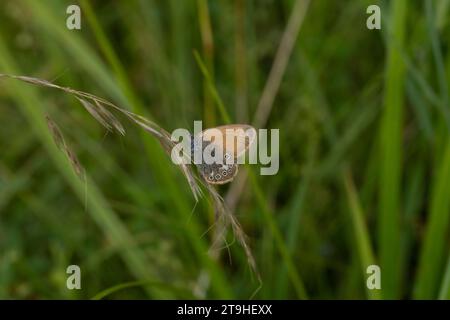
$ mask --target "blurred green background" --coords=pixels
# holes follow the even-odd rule
[[[95,1],[7,0],[0,3],[0,73],[34,76],[94,94],[149,118],[170,131],[180,127],[192,129],[194,120],[202,120],[209,127],[226,123],[226,113],[233,123],[253,123],[256,127],[280,129],[280,172],[273,176],[259,176],[259,165],[248,166],[249,180],[239,176],[233,183],[218,188],[237,216],[249,238],[263,282],[256,299],[349,299],[450,298],[450,250],[449,225],[450,209],[449,0],[406,1],[246,0]],[[248,265],[243,250],[236,242],[214,259],[207,254],[213,232],[206,232],[215,221],[210,201],[205,197],[196,205],[185,179],[151,135],[122,118],[127,135],[110,134],[86,112],[74,98],[62,92],[34,86],[11,79],[0,79],[0,299],[88,299],[100,294],[112,299],[145,298],[249,298],[259,285]],[[59,126],[87,172],[87,184],[77,178],[65,156],[56,148],[44,120],[47,113]],[[82,267],[81,291],[66,289],[66,268],[73,263]],[[71,4],[80,4],[82,29],[70,31],[66,27],[66,7]],[[371,3],[381,6],[382,30],[366,29],[367,8]],[[366,267],[380,264],[382,290],[368,290]],[[210,79],[203,74],[193,52],[198,52]],[[215,92],[221,97],[225,110],[221,111]],[[234,243],[230,232],[227,242]]]

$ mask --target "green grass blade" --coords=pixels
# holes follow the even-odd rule
[[[385,86],[384,109],[381,122],[380,161],[379,200],[379,253],[382,279],[383,296],[388,299],[394,299],[399,297],[400,289],[401,270],[399,269],[401,221],[400,188],[401,175],[403,110],[404,88],[404,65],[401,54],[405,35],[407,1],[403,0],[391,1],[391,15],[390,32],[387,42],[387,64]]]
[[[227,124],[231,123],[231,119],[229,115],[217,90],[213,80],[205,64],[201,58],[197,51],[194,50],[194,56],[201,71],[205,79],[205,81],[210,92],[212,96],[215,101],[221,115],[226,124]]]
[[[205,60],[204,66],[205,70],[208,70],[208,75],[212,80],[214,77],[214,44],[213,33],[211,23],[211,19],[208,6],[208,0],[197,0],[197,8],[200,32],[202,43],[202,49]],[[209,81],[205,75],[203,82],[204,104],[203,120],[207,128],[208,127],[213,126],[216,121],[215,109],[213,107],[214,96],[211,91]],[[199,61],[198,57],[195,58]]]
[[[173,292],[174,296],[181,297],[184,299],[193,299],[194,297],[190,292],[185,290],[166,283],[159,282],[155,281],[143,280],[133,281],[119,284],[106,289],[98,293],[90,299],[93,300],[101,300],[119,291],[131,288],[151,286],[156,287],[162,290]]]
[[[440,291],[439,295],[439,299],[444,300],[450,300],[450,254],[449,252],[448,259],[445,274],[443,280]]]
[[[96,17],[89,0],[81,0],[80,4],[81,4],[84,14],[92,29],[96,39],[102,51],[113,70],[120,87],[129,101],[134,112],[143,113],[143,108],[135,94],[127,77],[125,70],[102,29]]]
[[[446,148],[439,168],[434,174],[434,181],[431,193],[431,200],[427,222],[427,226],[421,251],[417,276],[415,286],[414,297],[418,299],[430,299],[436,296],[438,287],[438,283],[442,275],[442,269],[446,245],[447,233],[449,227],[450,217],[450,198],[447,191],[450,190],[450,143],[448,143]]]
[[[290,254],[287,248],[282,235],[273,216],[273,214],[268,207],[264,196],[253,171],[249,170],[249,175],[252,186],[257,200],[263,214],[266,222],[270,230],[273,235],[277,248],[285,265],[290,279],[294,288],[299,299],[307,299],[308,297],[302,280],[293,262]]]
[[[444,152],[437,150],[438,158],[442,155],[442,159],[437,170],[434,173],[434,180],[431,192],[431,200],[428,212],[427,225],[421,252],[414,293],[415,297],[421,299],[428,299],[436,297],[440,279],[441,279],[444,261],[444,256],[449,248],[445,245],[449,228],[450,216],[450,197],[448,197],[448,191],[450,187],[450,144],[448,140],[449,133],[446,129],[442,135],[442,141],[445,145]],[[448,127],[450,122],[448,85],[445,72],[444,63],[434,19],[435,13],[431,0],[425,1],[426,20],[431,43],[432,51],[436,66],[437,77],[439,85],[441,99],[443,102],[442,108],[446,111],[444,114]]]
[[[376,263],[374,255],[370,241],[370,237],[367,228],[365,220],[365,215],[362,210],[358,195],[355,189],[354,183],[349,171],[345,171],[343,174],[343,179],[348,202],[353,231],[361,268],[361,274],[364,275],[362,282],[365,284],[367,274],[366,271],[368,266],[377,264]],[[365,286],[368,299],[381,299],[381,294],[380,290],[376,289],[371,290]]]

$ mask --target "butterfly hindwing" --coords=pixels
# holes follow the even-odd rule
[[[203,164],[197,165],[200,173],[208,183],[213,184],[224,184],[233,180],[236,175],[238,171],[238,164],[213,164]]]
[[[221,132],[223,153],[228,153],[232,154],[234,158],[241,156],[251,145],[255,141],[256,137],[256,131],[253,127],[249,125],[234,124],[232,125],[226,125],[208,129],[203,131],[198,135],[204,140],[211,140],[211,137],[214,137],[216,132]]]

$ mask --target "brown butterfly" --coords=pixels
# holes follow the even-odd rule
[[[247,151],[256,139],[256,131],[251,125],[235,124],[230,125],[225,125],[204,130],[195,136],[191,136],[191,155],[193,158],[194,152],[201,150],[202,153],[211,143],[222,149],[223,160],[209,164],[203,162],[197,165],[198,170],[207,182],[211,184],[224,184],[233,180],[238,171],[237,159]],[[220,132],[222,138],[217,143],[214,139],[215,135]]]

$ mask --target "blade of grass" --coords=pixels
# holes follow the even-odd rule
[[[383,296],[388,299],[398,298],[400,294],[400,282],[401,276],[399,267],[401,226],[400,185],[401,177],[403,106],[404,92],[404,65],[401,55],[405,34],[407,4],[405,0],[391,1],[391,15],[390,31],[387,41],[387,53],[384,109],[381,121],[380,134],[380,169],[379,192],[379,220],[378,235],[382,280]]]
[[[255,193],[256,198],[263,214],[265,220],[274,238],[276,246],[285,265],[290,279],[294,288],[299,299],[307,299],[308,297],[307,293],[302,280],[292,260],[290,253],[286,246],[285,241],[274,218],[273,214],[269,208],[266,201],[262,190],[253,171],[249,169],[249,175],[251,184]]]
[[[408,80],[406,85],[407,91],[411,101],[412,106],[416,115],[417,120],[427,139],[430,141],[432,140],[433,134],[434,129],[430,117],[430,112],[428,107],[419,93],[414,84],[411,80]]]
[[[354,231],[354,235],[361,268],[361,273],[364,279],[362,282],[365,284],[366,272],[368,266],[376,264],[365,220],[365,215],[361,206],[358,195],[355,189],[354,183],[349,170],[345,170],[343,173],[343,179],[348,202],[350,215],[352,223],[352,227]],[[365,286],[368,299],[382,299],[381,290],[376,289],[372,290]]]
[[[76,63],[85,71],[98,81],[95,81],[120,104],[126,108],[130,108],[131,106],[128,100],[122,91],[118,90],[113,78],[98,57],[83,39],[78,35],[61,26],[60,17],[55,15],[54,11],[59,9],[51,7],[56,3],[37,3],[36,1],[22,0],[24,6],[28,7],[33,14],[31,22],[44,31],[49,33],[54,39],[63,44],[62,48],[66,50],[74,58],[72,62]]]
[[[223,119],[223,120],[226,124],[230,124],[231,123],[231,119],[227,112],[222,100],[217,90],[213,80],[205,64],[199,54],[195,49],[194,52],[194,56],[197,63],[201,71],[208,89],[212,96],[215,101],[219,111]]]
[[[234,70],[235,74],[235,89],[236,99],[235,97],[236,104],[235,108],[236,120],[241,123],[248,121],[248,76],[247,56],[245,33],[245,23],[247,18],[246,13],[246,8],[243,0],[234,0],[235,24],[234,22],[235,28],[234,40],[235,48],[234,52],[235,68]]]
[[[151,286],[160,288],[160,290],[170,291],[174,292],[178,296],[182,297],[185,299],[192,299],[194,298],[190,292],[184,289],[176,287],[175,286],[160,282],[147,280],[140,280],[138,281],[133,281],[119,284],[106,289],[98,293],[90,299],[93,300],[101,300],[110,295],[119,291],[131,288]]]
[[[437,292],[439,279],[441,278],[442,267],[444,262],[444,258],[448,227],[450,220],[450,198],[447,191],[450,190],[450,144],[448,142],[439,168],[434,174],[434,180],[431,193],[431,199],[426,229],[420,256],[418,271],[415,283],[414,297],[418,299],[430,299],[434,298]]]
[[[207,0],[197,0],[197,7],[202,46],[203,55],[205,59],[205,70],[209,70],[209,77],[214,78],[214,42],[211,22]],[[207,127],[213,126],[216,120],[215,111],[213,104],[214,97],[209,87],[208,81],[204,78],[203,83],[204,105],[204,115],[203,119]]]
[[[376,118],[379,113],[379,108],[375,105],[368,105],[361,110],[356,115],[352,117],[352,121],[347,125],[344,133],[342,133],[340,137],[336,138],[332,145],[331,149],[328,155],[321,160],[322,161],[315,170],[320,175],[334,174],[336,169],[352,145],[358,142],[360,136],[372,123]]]
[[[310,143],[311,146],[308,155],[308,160],[306,165],[305,174],[303,178],[299,182],[295,192],[287,214],[289,217],[289,222],[286,234],[286,245],[289,252],[292,256],[294,253],[295,247],[297,243],[301,221],[301,217],[304,211],[305,202],[310,186],[312,178],[313,180],[312,173],[316,158],[317,148],[317,143]],[[287,269],[284,264],[279,270],[278,275],[278,279],[276,289],[277,296],[282,297],[287,295],[288,287]]]
[[[445,146],[444,153],[438,150],[438,156],[443,158],[436,173],[431,192],[431,200],[430,204],[426,230],[419,261],[419,265],[415,284],[414,297],[421,299],[430,299],[436,296],[444,262],[444,256],[448,250],[445,246],[450,219],[450,199],[447,194],[450,187],[450,151],[449,132],[447,128],[442,135]],[[425,7],[427,26],[430,38],[440,92],[440,96],[443,103],[442,107],[446,110],[445,115],[448,115],[450,105],[449,102],[448,85],[445,73],[444,63],[434,19],[435,15],[432,2],[431,0],[425,0]],[[446,117],[447,123],[450,118]]]
[[[441,45],[439,39],[439,35],[435,23],[435,12],[433,8],[432,0],[425,0],[425,6],[426,18],[428,33],[430,38],[432,51],[435,64],[440,94],[440,97],[443,105],[442,105],[444,112],[444,116],[447,122],[448,129],[450,132],[450,112],[449,107],[450,107],[448,87],[445,70],[445,65],[441,49]]]
[[[450,300],[450,254],[449,252],[447,263],[446,270],[442,283],[439,295],[439,299],[444,300]]]
[[[113,48],[109,42],[100,25],[97,20],[89,0],[81,0],[80,3],[84,14],[89,24],[104,55],[111,66],[119,86],[132,107],[133,112],[142,113],[144,108],[140,103],[132,88],[125,71],[119,59],[115,53]]]
[[[175,0],[168,1],[170,13],[171,29],[171,36],[170,47],[173,63],[171,74],[174,80],[173,90],[176,90],[172,96],[176,100],[175,104],[176,108],[172,110],[172,114],[182,112],[184,120],[190,111],[191,113],[192,104],[196,103],[194,96],[196,92],[195,87],[193,87],[193,74],[195,71],[195,66],[192,65],[192,58],[191,54],[192,46],[192,41],[191,34],[185,32],[186,25],[191,23],[191,18],[194,14],[195,6],[192,2],[182,2]]]

